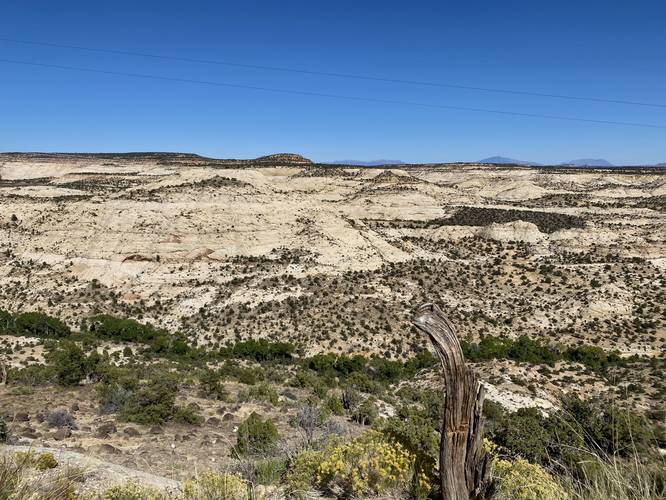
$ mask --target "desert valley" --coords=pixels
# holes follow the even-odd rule
[[[145,485],[177,490],[193,471],[230,466],[254,486],[254,494],[272,499],[288,493],[290,469],[265,452],[262,464],[232,456],[238,430],[254,412],[274,421],[285,447],[317,435],[359,436],[372,421],[389,421],[413,406],[437,419],[436,391],[441,387],[427,338],[410,324],[416,308],[427,301],[438,304],[456,327],[468,360],[482,379],[495,415],[522,411],[538,421],[562,408],[562,398],[622,402],[663,433],[666,390],[666,169],[654,167],[599,168],[547,167],[461,163],[365,167],[314,163],[296,154],[279,154],[251,160],[222,160],[177,153],[73,154],[7,153],[0,155],[0,321],[0,360],[5,368],[0,410],[17,449],[49,450],[74,465],[93,470],[77,488],[85,490],[133,477]],[[92,354],[117,370],[143,369],[141,378],[151,380],[151,365],[176,375],[170,408],[147,417],[126,405],[140,388],[92,366]],[[89,361],[80,378],[68,384],[56,363],[70,340]],[[327,416],[308,428],[303,422],[303,401]],[[496,424],[497,442],[511,450],[506,428]],[[71,425],[52,422],[55,410],[66,413]],[[545,463],[547,458],[529,456],[530,462]]]

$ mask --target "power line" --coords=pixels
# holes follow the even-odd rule
[[[225,61],[162,55],[139,52],[87,47],[46,42],[31,41],[6,38],[0,38],[0,41],[23,44],[101,53],[142,57],[148,58],[214,65],[219,65],[242,68],[294,73],[311,75],[381,82],[466,90],[484,92],[570,100],[660,108],[666,108],[666,104],[621,99],[599,98],[594,97],[519,90],[465,85],[442,82],[434,82],[345,73],[318,71],[295,68],[248,64]]]
[[[92,73],[145,79],[231,88],[316,97],[388,104],[411,106],[425,108],[455,110],[534,118],[612,125],[628,126],[658,129],[666,129],[665,125],[648,124],[644,123],[591,119],[565,116],[518,112],[481,108],[468,107],[398,100],[305,91],[239,84],[154,75],[71,66],[6,59],[0,58],[0,62],[5,63]]]

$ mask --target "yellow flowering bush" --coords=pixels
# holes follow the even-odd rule
[[[46,452],[36,455],[34,451],[28,451],[24,452],[15,452],[15,460],[22,465],[28,467],[33,467],[39,470],[44,470],[56,468],[59,464],[51,452]]]
[[[370,430],[351,442],[331,448],[327,453],[326,459],[319,466],[316,479],[319,484],[327,488],[339,496],[346,496],[353,495],[359,497],[365,495],[380,494],[391,490],[408,489],[410,485],[413,472],[414,455],[397,442],[388,439],[378,431]]]
[[[538,465],[532,464],[525,460],[520,458],[513,461],[502,459],[494,459],[492,467],[493,475],[499,479],[499,486],[497,494],[497,499],[528,500],[564,500],[568,498],[567,494],[548,472]]]
[[[166,500],[167,496],[162,492],[156,489],[146,487],[135,481],[129,481],[125,483],[113,486],[105,491],[100,495],[91,497],[93,498],[103,500]]]
[[[243,481],[241,477],[235,474],[223,474],[212,472],[204,472],[195,479],[186,481],[183,486],[183,500],[249,500],[248,485]]]
[[[56,468],[58,466],[58,462],[55,458],[53,454],[48,452],[40,454],[36,461],[35,466],[38,470],[44,470]]]

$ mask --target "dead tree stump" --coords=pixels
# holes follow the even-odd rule
[[[440,458],[439,469],[442,499],[447,500],[483,500],[491,498],[494,491],[494,483],[490,476],[490,468],[491,456],[483,449],[483,434],[484,420],[482,414],[484,390],[473,371],[466,366],[462,350],[453,326],[435,304],[423,304],[411,322],[420,330],[428,335],[442,363],[446,394],[440,448]]]

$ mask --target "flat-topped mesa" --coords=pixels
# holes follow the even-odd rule
[[[42,161],[87,160],[93,159],[104,160],[135,160],[139,161],[162,160],[208,160],[209,158],[193,153],[165,152],[118,152],[96,153],[36,152],[0,152],[0,159],[9,160],[37,160]]]
[[[254,160],[255,162],[268,163],[275,163],[308,164],[313,164],[312,160],[306,158],[301,155],[293,153],[279,153],[275,154],[259,157]]]

